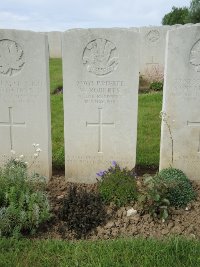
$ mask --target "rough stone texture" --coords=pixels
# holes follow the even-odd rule
[[[165,53],[166,41],[166,37],[167,31],[172,28],[169,26],[161,26],[159,27],[141,27],[139,31],[140,33],[140,74],[141,76],[142,74],[145,79],[149,79],[154,76],[158,76],[159,72],[161,77],[164,73]]]
[[[49,52],[50,58],[60,58],[62,57],[61,46],[61,37],[62,33],[58,31],[54,31],[50,32],[47,32],[48,38],[49,48]]]
[[[195,26],[181,28],[168,32],[168,44],[166,56],[166,68],[164,90],[163,111],[166,115],[162,122],[161,139],[160,165],[160,169],[168,167],[171,165],[182,170],[187,174],[189,178],[199,180],[200,178],[200,106],[199,108],[200,98],[200,26]],[[173,149],[168,127],[167,124],[169,125],[173,142]],[[173,164],[172,161],[172,154],[173,156]]]
[[[48,177],[51,177],[51,152],[50,129],[49,73],[48,54],[48,45],[47,38],[44,34],[27,31],[7,30],[0,30],[0,167],[11,157],[11,150],[16,151],[16,156],[23,154],[24,160],[31,164],[34,159],[34,150],[32,146],[33,143],[39,143],[40,147],[42,151],[36,161],[32,166],[32,170]]]
[[[137,214],[137,210],[135,210],[132,208],[131,208],[127,210],[127,217],[133,216]]]
[[[134,33],[132,30],[118,29],[79,29],[66,31],[63,35],[63,67],[64,89],[65,139],[65,145],[66,177],[68,181],[91,183],[96,182],[96,172],[107,169],[113,160],[117,161],[122,166],[126,166],[131,169],[135,166],[136,146],[137,124],[138,80],[139,73],[138,50],[138,33]]]

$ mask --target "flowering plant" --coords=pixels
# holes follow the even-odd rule
[[[24,161],[24,157],[25,158],[23,154],[21,154],[18,156],[17,156],[15,151],[13,150],[11,150],[11,160],[8,161],[13,164],[13,166],[17,165],[23,167],[27,169],[31,168],[33,164],[34,164],[36,160],[39,156],[42,150],[40,149],[39,144],[33,143],[32,145],[34,149],[33,154],[33,160],[30,164],[26,161]]]
[[[98,185],[100,194],[105,203],[109,204],[107,203],[113,202],[115,205],[120,206],[125,205],[132,201],[136,200],[137,196],[136,181],[136,175],[134,171],[135,170],[129,170],[126,168],[120,168],[119,164],[115,161],[113,161],[111,166],[106,170],[98,172],[97,175],[102,178],[101,179],[97,179],[99,183]]]
[[[23,155],[16,156],[16,152],[12,150],[12,156],[11,158],[4,167],[0,168],[0,237],[5,236],[12,236],[17,238],[26,233],[33,234],[38,228],[41,224],[45,222],[51,218],[50,209],[48,198],[47,194],[44,191],[45,185],[44,181],[41,177],[34,174],[34,176],[29,176],[27,169],[30,168],[41,151],[39,144],[34,146],[34,158],[33,162],[29,165],[28,163],[23,161],[24,157]]]

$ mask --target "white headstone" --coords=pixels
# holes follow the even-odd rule
[[[130,30],[120,29],[79,29],[66,31],[63,35],[63,50],[64,100],[65,144],[66,178],[70,181],[90,183],[96,182],[96,172],[107,169],[115,159],[122,167],[132,168],[135,166],[136,150],[137,122],[138,85],[139,73],[139,58],[138,54],[139,38],[138,34]]]
[[[162,80],[164,73],[165,54],[166,40],[166,36],[167,32],[170,28],[170,26],[162,26],[158,27],[141,27],[140,30],[140,75],[141,75],[146,79],[150,81],[157,80]]]
[[[171,165],[182,170],[192,179],[200,179],[200,26],[194,26],[190,27],[184,27],[168,32],[168,42],[166,54],[166,65],[164,90],[163,111],[165,114],[165,118],[162,123],[160,162],[160,168],[162,169],[170,166]]]
[[[53,32],[48,32],[47,35],[48,35],[49,51],[50,58],[60,58],[62,57],[61,46],[61,35],[62,33],[58,31],[51,31]]]
[[[34,150],[33,143],[38,143],[42,151],[36,160],[31,169],[49,178],[51,175],[51,156],[50,111],[49,80],[48,49],[47,35],[28,31],[6,30],[0,30],[0,167],[11,157],[11,150],[16,151],[16,155],[24,154],[24,160],[31,164],[34,160]]]

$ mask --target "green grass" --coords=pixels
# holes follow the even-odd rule
[[[0,266],[19,267],[31,266],[38,267],[42,266],[51,267],[67,266],[72,267],[78,266],[83,267],[87,266],[90,267],[170,267],[200,267],[200,241],[179,239],[174,239],[162,241],[137,239],[123,239],[103,241],[88,241],[70,242],[51,240],[42,241],[28,240],[27,239],[18,241],[11,239],[0,239]]]
[[[60,93],[59,95],[51,95],[51,99],[52,121],[51,128],[52,126],[52,146],[53,164],[53,168],[56,169],[64,169],[64,120],[63,101],[63,97]]]
[[[50,59],[50,90],[52,94],[53,92],[58,86],[62,86],[63,85],[62,74],[62,60],[60,59]]]
[[[152,165],[158,167],[159,163],[160,136],[160,121],[159,114],[161,110],[162,100],[162,93],[152,93],[150,94],[140,94],[139,97],[138,125],[137,155],[137,164],[143,167],[152,166]],[[64,169],[64,148],[63,125],[63,108],[62,95],[51,95],[52,121],[52,134],[53,156],[53,168],[60,169]],[[62,64],[61,59],[50,59],[51,90],[52,93],[58,86],[62,86]]]
[[[149,94],[143,94],[139,95],[139,101],[138,120],[138,124],[137,155],[137,165],[144,166],[144,167],[153,165],[157,167],[159,164],[160,139],[160,130],[161,120],[159,116],[160,112],[162,108],[162,93],[153,93]]]

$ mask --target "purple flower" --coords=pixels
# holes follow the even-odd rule
[[[99,175],[98,176],[102,177],[106,172],[107,171],[101,171],[95,174]]]
[[[117,164],[117,162],[116,161],[112,161],[112,165],[115,167]]]

